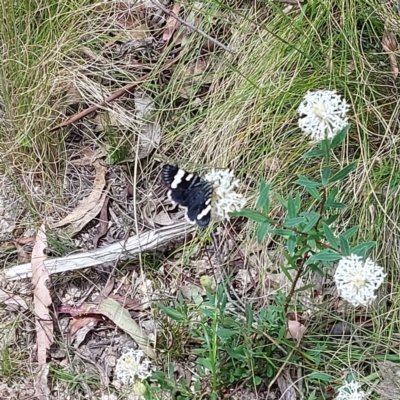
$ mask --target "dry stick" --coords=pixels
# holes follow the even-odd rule
[[[204,37],[212,42],[226,51],[232,54],[235,52],[214,38],[210,36],[193,25],[185,21],[174,13],[174,12],[170,10],[156,0],[150,0],[155,6],[159,8],[165,13],[170,16],[174,18],[181,23]]]
[[[93,112],[97,110],[107,104],[115,100],[123,95],[135,87],[139,84],[147,80],[150,75],[150,73],[140,78],[136,81],[132,83],[130,83],[113,93],[104,100],[98,104],[93,105],[77,114],[64,121],[58,125],[50,129],[50,132],[53,132],[61,128],[69,125],[83,118]]]
[[[186,221],[144,232],[112,244],[92,250],[81,253],[74,253],[68,256],[44,260],[44,264],[50,275],[52,274],[92,267],[101,264],[118,260],[124,260],[132,258],[144,252],[154,250],[169,243],[174,240],[184,237],[196,229],[195,225],[190,225]],[[32,276],[31,262],[9,268],[2,271],[0,275],[0,281],[2,277],[8,280],[16,280],[28,278]]]

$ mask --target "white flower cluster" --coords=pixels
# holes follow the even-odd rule
[[[310,136],[312,141],[315,142],[325,139],[331,139],[341,130],[347,125],[348,121],[346,114],[349,108],[348,103],[333,91],[325,90],[314,91],[310,91],[306,93],[303,100],[298,109],[300,116],[299,122],[299,127],[303,130],[305,134]]]
[[[146,358],[142,359],[144,356],[144,352],[141,350],[137,350],[129,349],[118,359],[115,370],[115,375],[117,379],[121,380],[124,384],[135,383],[139,380],[139,381],[147,379],[152,373],[151,366],[151,361]]]
[[[212,184],[214,189],[213,192],[213,196],[211,204],[211,216],[213,220],[218,221],[229,219],[229,213],[235,211],[239,211],[244,207],[246,200],[243,195],[239,194],[235,190],[239,185],[239,180],[236,180],[232,171],[226,170],[221,170],[217,171],[213,170],[204,177],[204,179]]]
[[[338,397],[337,395],[336,400],[361,400],[365,399],[366,393],[361,390],[360,389],[360,384],[357,382],[352,381],[354,382],[349,382],[339,388],[338,393]]]
[[[361,305],[365,306],[371,303],[376,297],[375,292],[382,284],[386,275],[383,271],[383,268],[377,265],[368,257],[364,262],[361,257],[354,254],[349,255],[351,256],[343,257],[339,262],[334,277],[337,288],[340,296],[355,306]]]

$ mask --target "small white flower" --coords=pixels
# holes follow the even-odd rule
[[[361,386],[358,382],[349,382],[339,388],[338,393],[338,397],[337,395],[336,400],[361,400],[365,399],[366,393],[361,390],[359,390]]]
[[[299,127],[303,130],[305,134],[310,136],[312,141],[316,142],[325,139],[331,139],[341,130],[346,127],[348,120],[346,116],[349,107],[345,100],[340,97],[335,91],[323,90],[307,92],[298,109],[300,116],[299,122]]]
[[[225,219],[229,219],[229,212],[239,211],[244,207],[246,200],[243,195],[239,194],[235,190],[239,185],[239,180],[235,179],[232,171],[227,170],[223,171],[224,170],[217,171],[213,170],[204,177],[204,179],[213,184],[213,197],[211,203],[211,218],[216,221],[221,221]]]
[[[145,358],[141,360],[144,356],[143,350],[137,350],[129,349],[118,359],[115,370],[115,374],[117,379],[121,380],[124,384],[135,383],[139,380],[140,381],[148,378],[152,374],[151,367],[151,362],[149,359]]]
[[[354,254],[352,254],[348,257],[343,257],[339,262],[334,277],[338,290],[340,296],[355,306],[362,305],[366,306],[376,298],[375,292],[382,284],[386,275],[383,271],[383,268],[377,265],[368,257],[364,262],[361,257]]]

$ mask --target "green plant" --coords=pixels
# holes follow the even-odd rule
[[[352,245],[350,241],[359,229],[356,225],[341,231],[339,221],[341,216],[347,205],[339,200],[340,193],[336,184],[345,181],[349,175],[357,166],[357,162],[350,163],[342,168],[330,165],[336,150],[342,143],[348,131],[349,125],[339,132],[331,139],[325,139],[320,142],[317,147],[303,154],[304,159],[321,159],[320,180],[312,180],[301,174],[295,182],[300,188],[286,197],[275,194],[275,198],[284,210],[282,218],[275,218],[270,216],[271,206],[271,185],[262,180],[259,195],[255,210],[245,209],[233,214],[245,217],[257,223],[256,233],[259,243],[268,235],[273,235],[282,238],[285,242],[285,248],[284,255],[288,264],[281,266],[286,276],[292,283],[291,289],[286,300],[285,309],[287,313],[294,293],[311,288],[307,286],[298,288],[297,284],[302,276],[310,270],[316,273],[323,274],[323,268],[332,268],[332,262],[338,261],[345,257],[355,255],[364,258],[369,250],[375,245],[376,241],[367,241]],[[291,274],[292,269],[295,273]]]
[[[256,387],[264,380],[272,378],[279,369],[282,357],[276,357],[277,354],[288,353],[287,345],[278,345],[283,342],[286,330],[285,317],[283,306],[286,298],[280,293],[275,300],[276,304],[263,310],[255,317],[254,312],[250,307],[246,307],[245,316],[238,316],[228,304],[228,299],[224,285],[220,285],[215,291],[208,290],[204,300],[201,296],[197,297],[196,306],[188,307],[184,299],[180,296],[177,304],[173,307],[168,307],[162,304],[157,304],[170,318],[178,323],[182,329],[187,329],[190,337],[197,346],[191,349],[191,353],[197,355],[196,363],[199,380],[195,386],[196,391],[200,390],[200,383],[205,379],[210,381],[208,395],[212,399],[216,399],[231,385],[244,381],[250,386]],[[167,379],[165,374],[158,373],[155,377],[162,387],[166,388],[171,386],[171,381]],[[186,396],[180,398],[191,398],[186,388]]]

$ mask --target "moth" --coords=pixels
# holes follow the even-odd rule
[[[162,180],[169,190],[168,193],[170,200],[186,210],[186,217],[191,223],[195,223],[200,227],[205,228],[209,225],[211,218],[211,205],[213,190],[212,184],[203,179],[197,173],[190,173],[174,165],[165,164],[162,168]]]

